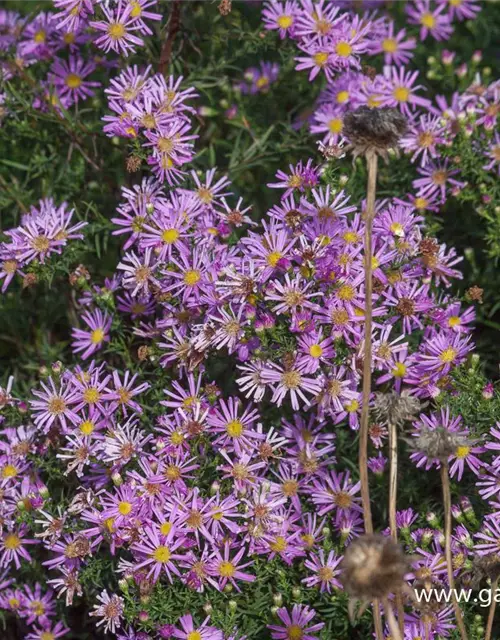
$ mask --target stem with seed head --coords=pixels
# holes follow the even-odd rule
[[[362,410],[359,439],[359,469],[364,520],[365,532],[369,534],[373,533],[373,525],[370,500],[368,474],[368,463],[369,405],[371,390],[371,366],[372,352],[371,348],[372,328],[372,228],[375,211],[376,185],[377,179],[377,154],[369,151],[366,155],[368,175],[365,221],[364,250],[365,284],[365,322],[364,349],[362,402]],[[375,629],[377,640],[383,640],[383,628],[379,604],[376,599],[373,610]]]
[[[398,458],[397,425],[391,421],[388,423],[389,437],[390,476],[389,487],[389,519],[391,536],[395,543],[398,541],[397,525],[396,519],[397,503],[397,486]],[[404,633],[404,609],[401,594],[396,594],[396,604],[398,615],[399,628],[401,633]]]
[[[468,640],[468,638],[463,619],[460,607],[456,598],[452,559],[451,540],[452,519],[451,510],[451,495],[448,464],[447,460],[441,462],[441,477],[443,492],[443,501],[445,521],[445,552],[449,585],[457,624],[460,634],[462,640]]]
[[[392,640],[402,640],[402,636],[397,622],[394,613],[391,602],[387,599],[384,599],[383,603],[384,605],[385,614],[389,628]]]
[[[491,586],[491,590],[492,598],[490,605],[488,618],[485,636],[485,640],[491,640],[492,636],[492,632],[495,613],[496,607],[496,600],[495,596],[499,581],[497,577],[493,582]]]

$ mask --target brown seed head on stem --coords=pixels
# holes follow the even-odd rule
[[[347,113],[344,119],[343,133],[350,143],[350,147],[355,157],[365,154],[375,153],[387,159],[387,153],[389,149],[397,149],[401,136],[407,132],[407,119],[399,110],[392,108],[371,108],[367,106],[362,106],[352,111]]]

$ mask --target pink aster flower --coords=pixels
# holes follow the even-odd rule
[[[325,625],[321,622],[310,625],[316,613],[314,609],[310,609],[307,605],[294,604],[291,614],[285,607],[278,609],[277,614],[283,625],[268,625],[267,628],[271,630],[271,637],[275,640],[287,640],[300,638],[302,640],[317,640],[316,632],[320,631]]]
[[[112,317],[105,312],[103,313],[100,309],[96,309],[92,312],[86,312],[82,314],[82,319],[90,329],[85,330],[74,328],[72,330],[73,341],[72,346],[74,353],[78,353],[83,352],[81,356],[83,361],[102,348],[105,342],[109,342],[109,332],[112,322]]]
[[[384,53],[384,63],[388,65],[392,64],[398,66],[406,65],[410,61],[413,56],[412,52],[416,47],[416,41],[414,37],[406,38],[406,30],[402,29],[395,34],[395,24],[391,19],[387,24],[387,29],[380,39],[376,40],[371,49],[373,53]]]

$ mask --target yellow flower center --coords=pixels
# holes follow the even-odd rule
[[[393,234],[399,236],[405,235],[404,234],[404,230],[403,226],[399,223],[395,222],[390,225],[390,229]]]
[[[457,354],[457,352],[454,348],[450,347],[446,349],[440,354],[440,360],[444,363],[448,363],[453,362]]]
[[[462,446],[457,447],[456,452],[456,457],[460,459],[464,459],[465,458],[469,455],[470,451],[470,447],[464,445]]]
[[[338,92],[337,96],[336,97],[337,103],[342,104],[346,102],[349,98],[349,92],[345,90]]]
[[[160,531],[162,535],[168,535],[172,529],[172,523],[168,522],[164,522],[160,527]]]
[[[434,16],[430,13],[426,13],[421,16],[420,21],[422,25],[430,29],[432,29],[435,25],[436,24],[436,20]]]
[[[349,403],[345,405],[345,409],[350,413],[355,413],[359,408],[359,403],[358,401],[354,399]]]
[[[140,3],[134,0],[130,3],[132,7],[133,7],[130,13],[131,18],[136,18],[141,16],[142,12],[141,5],[140,7]]]
[[[357,242],[359,242],[360,238],[358,234],[352,231],[348,231],[344,233],[343,237],[344,241],[348,244],[353,244]]]
[[[184,282],[189,286],[193,286],[197,284],[200,280],[201,279],[201,275],[199,271],[197,270],[189,270],[185,272],[184,277]]]
[[[175,243],[178,239],[180,235],[177,229],[168,229],[162,232],[162,241],[167,244],[171,244]]]
[[[299,387],[301,383],[301,376],[299,372],[295,371],[289,371],[291,372],[286,372],[282,374],[281,379],[283,385],[289,389],[295,389]]]
[[[71,73],[66,76],[65,81],[66,85],[71,89],[75,89],[81,86],[82,82],[82,81],[81,77],[76,74]]]
[[[407,368],[404,363],[398,361],[392,371],[392,374],[397,378],[402,378],[406,375]]]
[[[48,250],[50,246],[50,242],[48,238],[44,236],[38,236],[31,241],[31,244],[34,249],[39,252],[44,252]]]
[[[132,510],[132,504],[130,503],[125,501],[121,501],[118,505],[118,510],[121,515],[125,516],[129,515]]]
[[[302,640],[303,636],[303,631],[302,629],[299,625],[293,624],[288,627],[287,628],[286,633],[287,631],[287,639],[290,640]]]
[[[105,334],[103,329],[102,328],[98,328],[94,330],[93,330],[91,334],[90,339],[93,344],[99,344],[104,340]]]
[[[202,640],[202,636],[200,632],[195,630],[187,634],[186,640]]]
[[[8,464],[3,467],[2,472],[2,477],[5,478],[10,478],[14,477],[18,474],[18,470],[15,466],[11,464]]]
[[[274,268],[282,257],[282,254],[279,252],[273,252],[267,255],[267,262],[270,266]]]
[[[451,316],[448,320],[448,325],[451,327],[455,327],[460,325],[461,323],[460,317],[456,316]]]
[[[219,571],[220,576],[230,578],[234,576],[236,570],[234,566],[231,562],[227,561],[222,561],[219,565],[218,569]]]
[[[410,90],[405,87],[396,87],[393,92],[393,95],[396,100],[400,102],[407,102],[410,96]]]
[[[65,412],[66,408],[66,404],[63,398],[58,396],[55,396],[50,399],[48,403],[47,408],[50,413],[55,415],[59,415]]]
[[[233,420],[227,424],[226,429],[227,432],[230,437],[238,438],[243,434],[244,426],[241,421],[237,420]]]
[[[336,53],[341,57],[342,57],[346,58],[350,56],[352,52],[352,46],[348,43],[344,41],[337,43],[336,47],[335,48]]]
[[[19,537],[15,534],[11,533],[5,536],[4,541],[4,547],[8,550],[17,550],[21,545],[21,541]]]
[[[169,562],[171,555],[169,548],[167,546],[161,545],[155,550],[153,554],[153,558],[159,563],[165,564]]]
[[[34,41],[38,44],[44,43],[46,39],[46,35],[45,31],[41,30],[40,30],[36,32],[34,36]]]
[[[55,640],[55,638],[56,638],[54,634],[48,631],[43,631],[40,636],[40,640]]]
[[[313,60],[317,66],[322,67],[325,65],[328,59],[329,55],[327,52],[319,52],[315,54],[314,53]]]
[[[382,50],[387,53],[393,53],[397,51],[397,41],[393,38],[387,38],[382,41]]]
[[[337,297],[341,300],[348,301],[352,300],[355,296],[355,292],[354,288],[350,285],[348,284],[344,284],[338,289],[337,293]]]
[[[70,32],[64,34],[63,39],[66,44],[72,44],[75,40],[75,34]]]
[[[286,550],[287,546],[287,542],[285,538],[282,536],[277,536],[276,538],[270,545],[271,550],[275,552],[280,553]]]
[[[126,31],[124,26],[122,24],[118,23],[111,23],[108,28],[108,34],[113,40],[117,40],[121,38],[125,35]]]
[[[100,394],[97,388],[91,387],[87,389],[86,389],[84,393],[83,394],[83,398],[85,402],[89,404],[93,404],[97,403],[100,399]]]
[[[91,435],[95,428],[95,425],[89,420],[83,422],[80,426],[80,430],[83,435],[87,436]]]
[[[278,16],[277,22],[278,26],[282,29],[288,29],[293,23],[293,17],[289,15],[283,15],[279,17]]]
[[[319,358],[323,354],[323,350],[321,346],[319,344],[315,344],[310,347],[309,352],[311,356],[315,358]]]
[[[424,198],[420,197],[416,197],[418,198],[415,198],[414,205],[417,210],[424,210],[426,209],[428,205],[428,201]]]
[[[168,154],[172,152],[174,148],[174,141],[170,138],[164,137],[160,137],[158,140],[157,145],[160,152]]]
[[[343,126],[343,120],[340,118],[332,118],[328,123],[328,127],[331,133],[339,134],[342,130]]]

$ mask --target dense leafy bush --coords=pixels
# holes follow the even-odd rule
[[[497,261],[500,256],[499,138],[500,81],[493,79],[500,25],[496,5],[469,0],[417,0],[405,3],[319,1],[229,2],[55,0],[5,3],[0,10],[0,327],[0,568],[0,609],[5,637],[35,639],[116,637],[122,640],[257,638],[368,638],[387,639],[493,638],[500,633],[493,604],[439,600],[440,588],[495,589],[498,583],[500,402],[496,387],[500,294]]]

